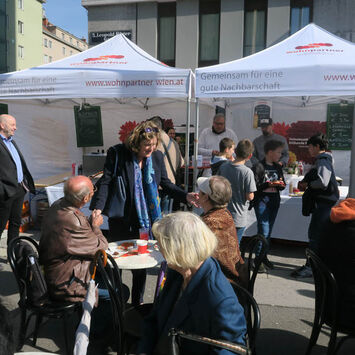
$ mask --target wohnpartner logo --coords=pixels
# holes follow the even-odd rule
[[[103,56],[95,57],[91,57],[83,59],[82,62],[72,63],[69,65],[74,66],[85,64],[128,64],[127,60],[124,60],[125,56],[123,55],[101,55]]]
[[[311,43],[303,45],[296,46],[295,49],[296,50],[286,51],[287,54],[298,54],[303,53],[308,54],[312,53],[316,54],[320,54],[320,52],[326,53],[333,52],[343,52],[343,50],[341,49],[334,49],[329,47],[333,47],[333,43],[324,43],[318,42],[320,43]]]

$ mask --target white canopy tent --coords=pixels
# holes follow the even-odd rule
[[[233,100],[237,98],[299,96],[338,96],[355,95],[355,44],[342,39],[313,24],[309,24],[298,32],[277,44],[253,55],[241,59],[218,65],[196,69],[196,98],[226,98],[226,100]],[[350,196],[355,196],[355,150],[353,145],[351,160],[350,189]],[[353,124],[353,143],[355,139],[355,124]],[[197,104],[196,125],[198,127],[198,106]]]
[[[24,70],[0,75],[0,101],[10,105],[12,109],[10,113],[15,115],[23,115],[24,120],[29,119],[24,124],[26,131],[19,132],[18,140],[22,149],[21,139],[26,141],[29,150],[34,152],[31,156],[43,161],[35,166],[42,171],[36,177],[44,177],[44,170],[54,172],[49,165],[56,165],[63,172],[63,164],[69,168],[68,160],[81,154],[80,149],[73,153],[75,138],[73,105],[87,102],[98,105],[105,105],[109,116],[110,126],[106,121],[103,113],[103,131],[112,136],[109,142],[117,142],[117,132],[120,125],[129,120],[139,122],[147,117],[146,109],[151,109],[149,115],[161,114],[167,113],[166,104],[177,103],[173,108],[173,112],[179,110],[180,116],[184,116],[188,131],[190,124],[191,70],[169,67],[151,56],[122,35],[117,35],[110,40],[76,55],[55,62]],[[181,111],[181,104],[185,104],[186,110]],[[117,116],[117,123],[115,127],[113,122]],[[67,123],[69,117],[73,117],[71,122]],[[16,102],[16,109],[12,108]],[[58,161],[63,159],[63,163]]]

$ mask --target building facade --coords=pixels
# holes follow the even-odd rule
[[[46,64],[81,52],[88,49],[88,45],[85,39],[81,39],[73,35],[57,26],[50,23],[47,18],[43,18],[43,56],[42,63]]]
[[[2,0],[0,3],[0,72],[7,72],[19,70],[35,66],[42,62],[42,47],[41,43],[42,33],[42,4],[47,0]]]
[[[185,68],[193,68],[221,63],[247,56],[279,42],[309,23],[313,22],[335,34],[355,42],[355,1],[351,0],[169,0],[154,1],[144,0],[82,0],[82,4],[88,11],[89,45],[94,45],[120,32],[124,33],[129,36],[131,40],[150,54],[169,65]]]

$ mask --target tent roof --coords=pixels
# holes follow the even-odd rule
[[[337,95],[350,95],[355,93],[355,44],[340,38],[314,24],[310,24],[305,27],[283,41],[275,45],[257,53],[241,59],[213,66],[196,69],[196,97],[261,97],[270,96]]]
[[[55,62],[24,70],[0,75],[0,99],[63,98],[73,98],[78,97],[82,98],[135,97],[187,97],[189,93],[190,69],[180,69],[167,66],[141,49],[123,35],[120,34],[107,41],[80,53]]]

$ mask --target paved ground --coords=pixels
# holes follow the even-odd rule
[[[302,265],[304,261],[304,246],[289,244],[272,243],[270,258],[275,264],[276,268],[268,274],[259,274],[255,286],[255,297],[260,307],[262,320],[257,342],[257,355],[293,355],[304,354],[312,328],[314,312],[314,288],[312,279],[295,280],[288,276],[295,267]],[[64,339],[62,333],[62,324],[57,321],[49,321],[41,328],[36,348],[28,341],[21,351],[44,351],[64,354]],[[19,321],[17,286],[9,265],[2,263],[4,270],[0,272],[0,298],[9,311],[9,315],[17,328]],[[325,329],[320,335],[318,342],[311,355],[326,354],[326,348],[329,338],[329,330]],[[157,270],[152,269],[149,273],[145,297],[145,302],[150,302],[153,296],[156,279]],[[355,340],[349,340],[342,348],[338,355],[355,355]],[[3,237],[0,244],[0,259],[6,258],[5,238]],[[131,273],[125,270],[122,277],[127,285],[131,285]]]

